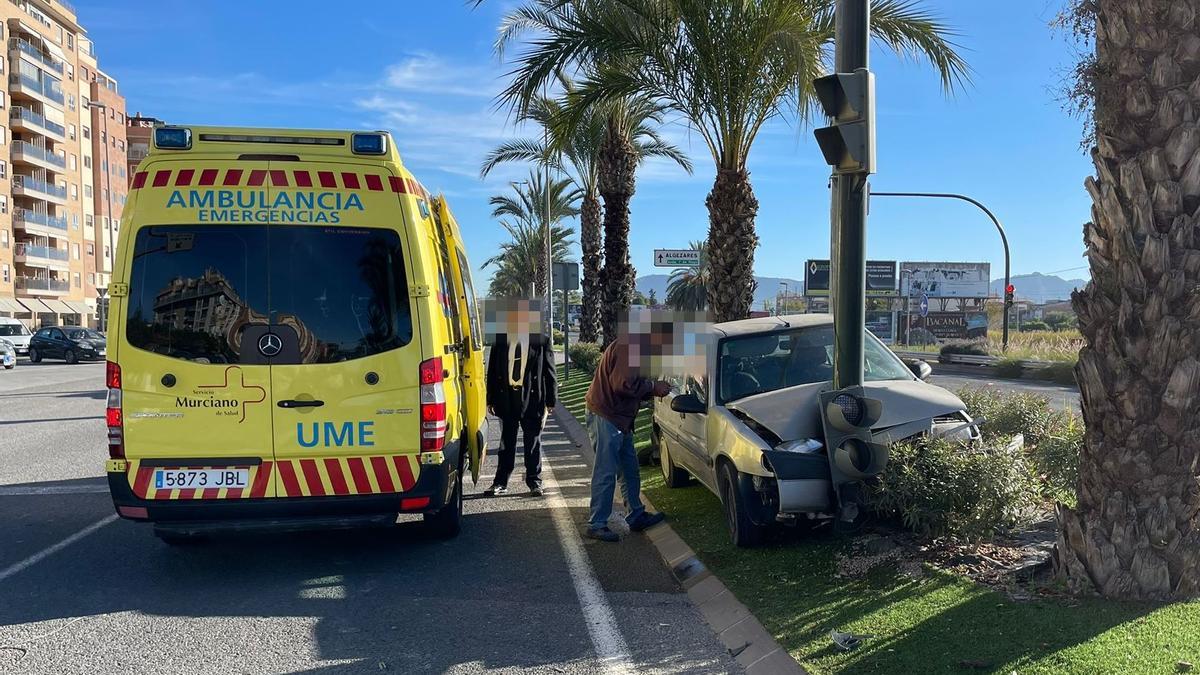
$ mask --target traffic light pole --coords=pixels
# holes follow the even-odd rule
[[[1011,284],[1011,266],[1009,245],[1005,231],[1000,221],[988,208],[978,201],[968,196],[952,193],[895,192],[871,192],[870,197],[910,197],[955,199],[967,202],[977,207],[989,217],[995,226],[1001,238],[1005,259],[1004,291],[1007,299],[1007,290]],[[1002,324],[1003,328],[1002,341],[1002,348],[1006,352],[1009,342],[1009,310],[1006,299],[1004,307]]]
[[[866,245],[866,227],[869,198],[869,172],[865,170],[852,173],[839,173],[834,176],[833,226],[831,236],[831,269],[836,272],[831,279],[831,296],[834,319],[834,388],[839,389],[863,384],[864,364]],[[836,45],[835,50],[835,72],[851,73],[869,66],[869,40],[870,0],[838,0],[835,12]]]

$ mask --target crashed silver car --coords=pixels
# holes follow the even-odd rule
[[[675,387],[670,395],[655,403],[652,434],[666,485],[679,488],[692,475],[722,499],[733,543],[743,547],[757,543],[769,527],[783,521],[834,518],[835,505],[817,397],[832,386],[833,321],[829,315],[812,314],[761,318],[714,324],[706,350],[704,372],[672,378]],[[970,440],[979,438],[980,432],[960,399],[951,392],[923,381],[931,373],[929,365],[920,361],[907,365],[868,331],[865,342],[865,395],[882,402],[882,415],[872,427],[873,442],[885,445],[924,434]]]

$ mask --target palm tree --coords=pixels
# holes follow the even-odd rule
[[[577,205],[582,193],[568,178],[549,182],[549,205],[545,178],[540,172],[531,171],[528,180],[514,185],[513,195],[495,195],[488,201],[494,208],[491,216],[499,219],[512,238],[510,242],[501,245],[501,252],[484,262],[484,267],[507,260],[506,278],[520,271],[514,278],[524,282],[522,294],[532,285],[536,296],[544,295],[547,277],[546,258],[545,222],[551,223],[552,260],[563,261],[569,251],[571,230],[557,224],[563,219],[579,215]],[[562,246],[561,256],[557,249]]]
[[[1070,21],[1084,39],[1094,40],[1095,52],[1081,64],[1075,94],[1085,107],[1092,106],[1095,175],[1084,183],[1093,201],[1092,220],[1083,227],[1092,280],[1072,298],[1085,343],[1075,369],[1086,426],[1074,509],[1060,505],[1056,569],[1071,586],[1117,598],[1178,599],[1200,596],[1200,491],[1197,464],[1200,453],[1200,365],[1196,357],[1198,304],[1195,285],[1200,239],[1196,236],[1200,198],[1200,139],[1194,123],[1200,58],[1192,9],[1182,4],[1159,9],[1120,0],[1076,1]]]
[[[757,240],[754,223],[758,207],[745,164],[761,127],[770,119],[789,112],[804,120],[814,104],[812,83],[829,60],[834,31],[832,0],[542,0],[540,9],[526,8],[549,28],[522,55],[502,98],[509,101],[528,100],[555,71],[580,63],[589,67],[579,95],[585,104],[644,95],[685,119],[706,143],[716,167],[716,179],[706,202],[710,216],[712,281],[709,301],[718,322],[746,316],[752,299],[753,261]],[[900,54],[926,57],[937,69],[947,90],[966,77],[967,67],[948,40],[949,32],[938,20],[918,7],[915,0],[877,0],[872,7],[873,37]]]
[[[667,288],[666,304],[678,311],[702,312],[707,308],[708,286],[711,270],[708,260],[708,242],[694,241],[690,245],[691,249],[700,251],[699,262],[696,267],[677,268],[670,275]]]
[[[528,298],[533,288],[533,297],[539,297],[544,290],[544,275],[539,275],[539,270],[544,270],[545,242],[543,225],[521,221],[500,221],[510,236],[510,240],[501,244],[499,253],[484,261],[483,267],[494,266],[496,270],[489,285],[489,296],[505,298]],[[569,261],[572,231],[567,226],[555,225],[551,227],[552,257],[554,262],[564,262]]]

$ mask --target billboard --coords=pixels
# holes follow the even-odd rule
[[[867,311],[865,315],[866,319],[866,327],[869,331],[886,344],[894,344],[896,337],[896,313],[890,310],[884,310],[882,311]]]
[[[931,298],[985,298],[990,296],[990,263],[911,262],[904,262],[900,264],[901,275],[900,296],[917,297],[924,294]]]
[[[918,331],[923,331],[930,337],[940,340],[960,340],[982,338],[987,336],[988,323],[986,313],[980,312],[931,312],[925,317],[913,314],[910,319],[914,339]]]
[[[893,261],[866,261],[866,297],[873,297],[896,296],[896,285],[897,263]],[[821,297],[830,295],[830,260],[808,260],[805,267],[805,295]]]

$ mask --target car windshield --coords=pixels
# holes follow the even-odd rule
[[[80,329],[76,330],[71,330],[67,332],[68,338],[72,340],[81,340],[85,339],[98,340],[105,340],[104,336],[94,330],[86,329]]]
[[[812,327],[744,336],[723,340],[719,353],[720,397],[724,403],[756,394],[795,386],[832,380],[833,328],[831,324]],[[867,331],[864,348],[864,375],[866,381],[909,380],[915,379],[907,367],[879,340]]]
[[[23,325],[19,324],[0,324],[0,337],[9,336],[21,336],[30,335],[30,331]]]

